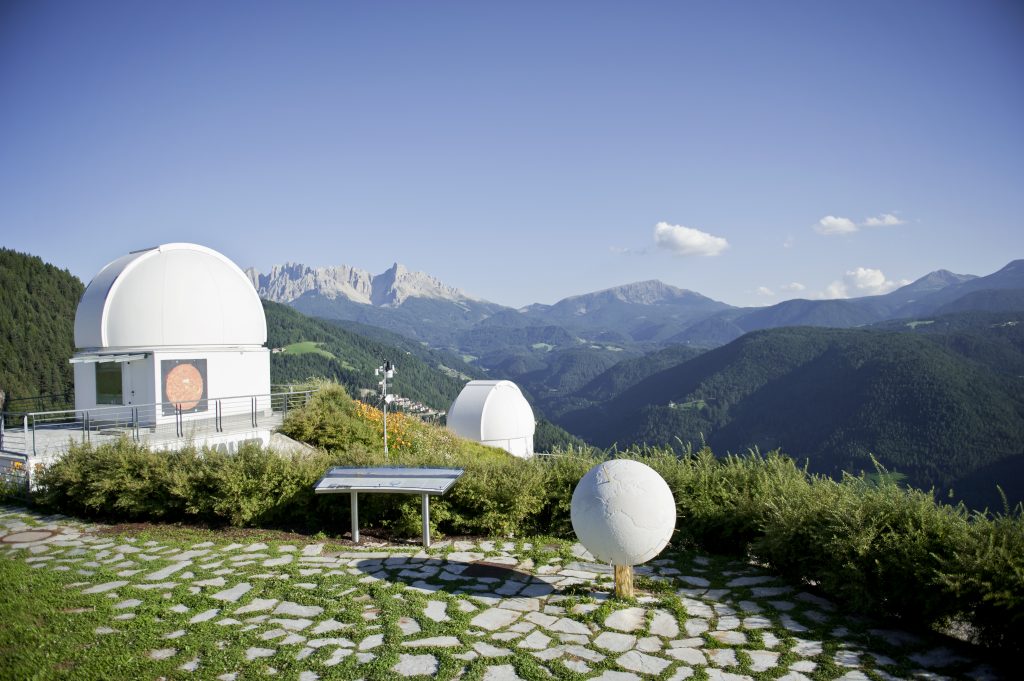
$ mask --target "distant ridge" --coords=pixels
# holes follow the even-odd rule
[[[272,266],[269,273],[261,274],[251,267],[245,271],[262,299],[290,305],[305,314],[331,320],[352,321],[382,328],[435,346],[452,347],[454,335],[501,311],[513,310],[471,296],[425,273],[412,271],[397,262],[381,274],[373,275],[368,271],[346,265],[316,268],[297,263]]]
[[[522,309],[524,312],[554,308],[562,306],[587,309],[592,307],[618,302],[641,305],[652,305],[679,301],[700,302],[705,301],[716,302],[698,293],[673,286],[657,280],[646,280],[613,287],[590,293],[567,297],[552,305],[535,304]],[[727,307],[732,307],[721,303],[717,304]]]
[[[356,303],[377,306],[399,306],[410,298],[425,298],[457,302],[478,300],[455,288],[446,285],[437,279],[424,273],[411,271],[397,262],[380,275],[373,275],[368,271],[344,265],[313,268],[302,264],[289,262],[283,265],[274,265],[268,274],[261,274],[251,267],[245,272],[262,298],[273,302],[290,303],[305,294],[312,292],[331,299],[341,297]]]
[[[378,275],[347,265],[315,268],[295,263],[274,266],[268,274],[246,271],[263,299],[284,303],[312,316],[370,324],[479,359],[486,370],[507,364],[511,339],[526,336],[514,330],[545,326],[547,336],[556,337],[549,329],[559,327],[582,343],[611,344],[625,350],[644,352],[677,343],[706,348],[725,344],[751,331],[789,326],[849,328],[949,311],[1018,309],[1024,296],[1024,260],[1015,260],[991,275],[958,274],[942,268],[890,293],[856,298],[822,300],[794,299],[763,307],[738,308],[692,291],[654,280],[640,281],[564,298],[552,304],[537,303],[516,309],[480,300],[425,273],[412,271],[398,263]],[[501,357],[480,344],[482,337],[499,341]],[[544,360],[536,356],[529,363],[536,373]],[[537,348],[521,348],[515,354],[537,354]],[[518,359],[514,366],[527,366]],[[473,333],[486,328],[487,334]],[[567,343],[555,344],[566,350]]]

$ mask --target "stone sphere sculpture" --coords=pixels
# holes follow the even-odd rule
[[[576,486],[571,503],[571,522],[579,541],[596,559],[618,566],[631,566],[644,563],[659,554],[669,542],[676,523],[676,506],[669,486],[657,472],[641,462],[624,459],[614,459],[599,464],[588,471]]]

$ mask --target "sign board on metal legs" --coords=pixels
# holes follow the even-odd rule
[[[316,494],[337,493],[347,493],[351,494],[352,540],[358,544],[358,493],[383,493],[420,494],[422,498],[423,530],[423,544],[427,549],[430,545],[429,528],[429,497],[446,493],[464,473],[464,469],[450,468],[368,467],[333,467],[313,486]]]

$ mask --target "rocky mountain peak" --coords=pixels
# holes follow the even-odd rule
[[[251,267],[246,272],[261,297],[275,302],[288,303],[307,293],[312,292],[330,299],[341,297],[357,303],[376,306],[398,306],[410,298],[427,298],[453,301],[476,300],[457,289],[446,285],[437,279],[421,272],[411,271],[401,263],[395,263],[383,273],[374,275],[365,270],[355,268],[344,265],[313,268],[299,263],[287,262],[282,265],[274,265],[267,274],[259,273]]]

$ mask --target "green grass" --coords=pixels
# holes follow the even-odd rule
[[[335,355],[327,351],[322,348],[323,343],[308,341],[301,341],[285,346],[284,352],[295,355],[312,354],[318,354],[331,359],[337,359]]]
[[[700,410],[706,408],[706,401],[702,399],[694,400],[683,403],[670,403],[670,407],[674,409],[687,410]]]

